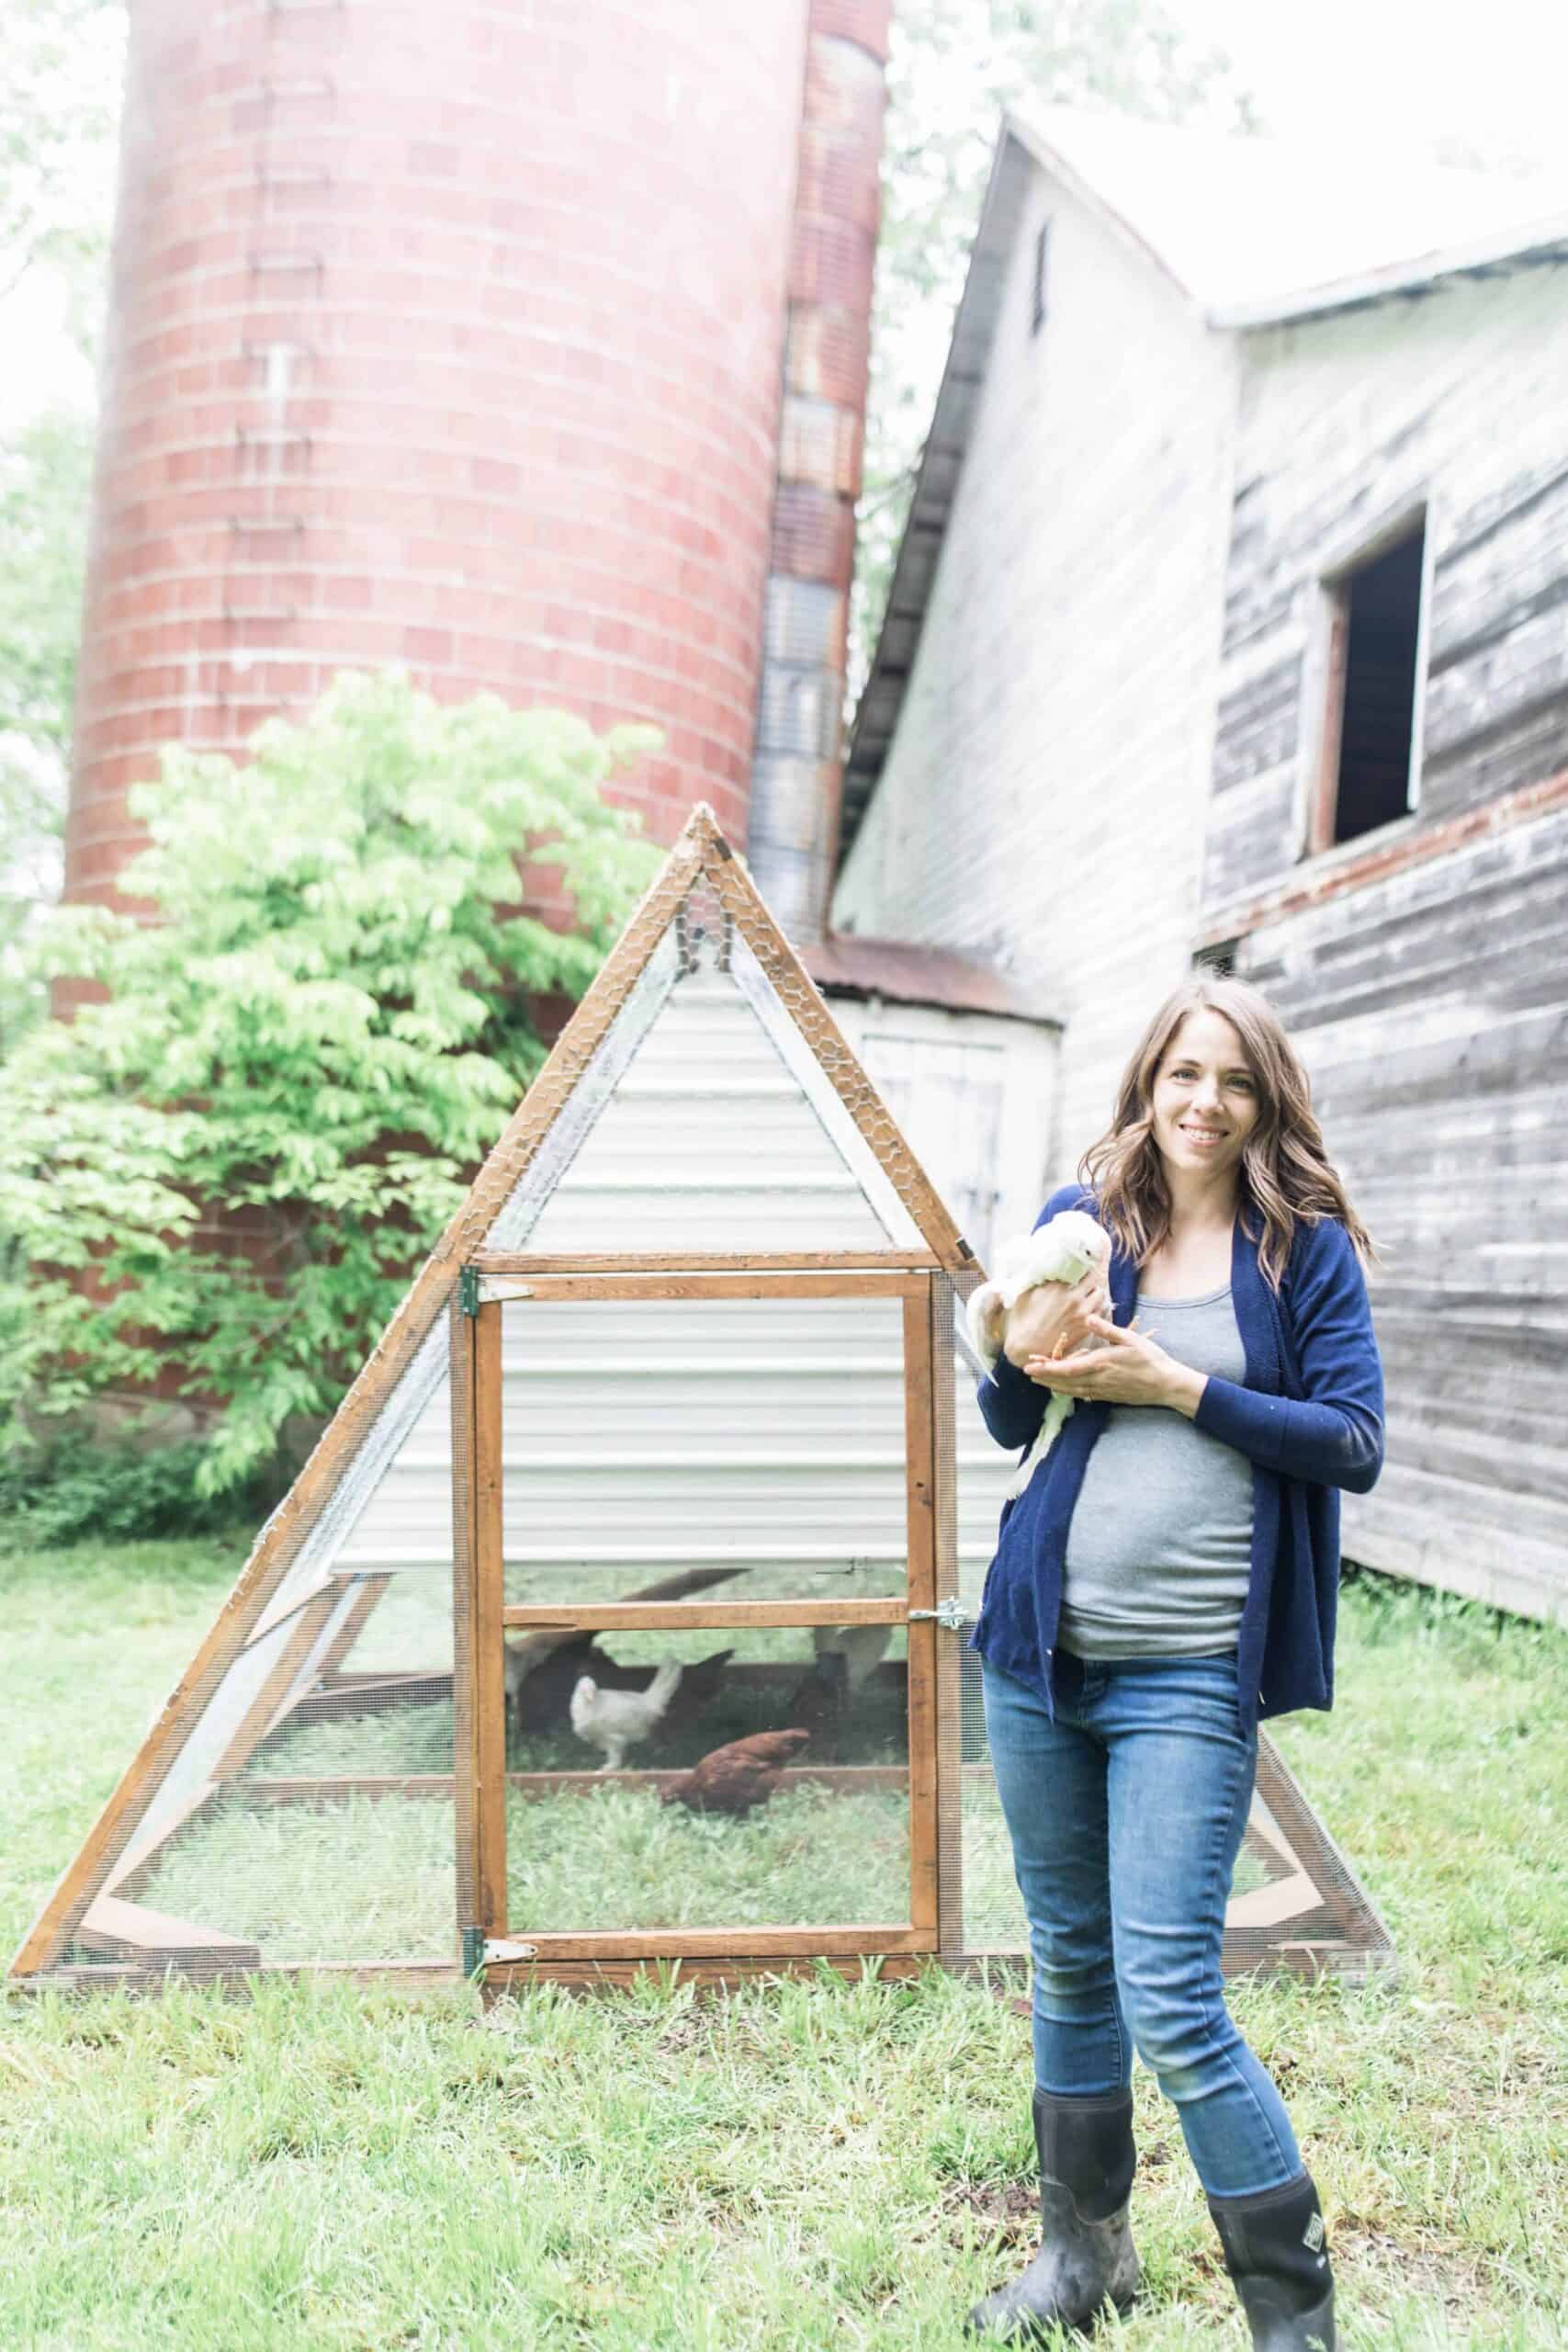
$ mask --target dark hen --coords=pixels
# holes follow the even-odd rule
[[[841,1650],[829,1650],[817,1657],[790,1696],[786,1713],[792,1723],[805,1727],[815,1742],[819,1755],[836,1759],[851,1702],[851,1681],[847,1658]]]

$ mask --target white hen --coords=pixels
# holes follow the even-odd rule
[[[863,1683],[881,1661],[889,1645],[894,1629],[889,1623],[849,1626],[818,1626],[812,1632],[814,1655],[818,1657],[832,1652],[841,1653],[845,1659],[849,1684],[852,1690]]]
[[[996,1277],[972,1293],[966,1311],[970,1340],[987,1367],[994,1366],[1002,1349],[1008,1314],[1026,1292],[1052,1281],[1072,1285],[1095,1266],[1109,1267],[1111,1238],[1088,1212],[1064,1209],[1032,1234],[1010,1239],[998,1250]],[[1037,1438],[1026,1453],[1007,1491],[1010,1498],[1020,1496],[1074,1408],[1073,1398],[1059,1394],[1050,1396]]]
[[[572,1727],[578,1738],[603,1750],[605,1761],[597,1769],[606,1772],[621,1769],[627,1747],[646,1742],[653,1736],[670,1705],[683,1671],[680,1663],[671,1661],[660,1667],[646,1690],[603,1690],[592,1677],[581,1676],[572,1690],[570,1712]]]

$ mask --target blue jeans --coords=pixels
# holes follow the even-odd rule
[[[1204,2189],[1213,2196],[1247,2196],[1297,2180],[1303,2165],[1280,2092],[1228,2015],[1219,1966],[1225,1907],[1251,1801],[1258,1742],[1237,1725],[1235,1653],[1190,1657],[1087,1661],[1059,1650],[1055,1661],[1056,1721],[1026,1686],[981,1661],[986,1716],[991,1755],[1032,1939],[1035,2075],[1039,2087],[1058,2095],[1117,2093],[1128,2088],[1134,2046],[1177,2109],[1184,2138]]]

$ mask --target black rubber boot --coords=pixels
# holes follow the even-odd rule
[[[1225,2263],[1247,2319],[1255,2352],[1337,2352],[1333,2281],[1318,2195],[1309,2174],[1303,2173],[1297,2181],[1254,2196],[1207,2200],[1221,2239]]]
[[[1132,2095],[1060,2097],[1036,2089],[1032,2114],[1040,2168],[1042,2245],[1021,2277],[977,2303],[967,2315],[968,2329],[1001,2339],[1039,2338],[1050,2323],[1080,2328],[1089,2325],[1107,2302],[1123,2311],[1133,2301],[1141,2274],[1129,2224],[1129,2202],[1134,2166]]]

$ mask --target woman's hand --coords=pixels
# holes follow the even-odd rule
[[[1071,1286],[1051,1281],[1024,1291],[1004,1319],[1003,1352],[1016,1367],[1025,1370],[1032,1357],[1069,1355],[1088,1339],[1090,1317],[1110,1311],[1109,1282],[1103,1267],[1091,1267]]]
[[[1089,1313],[1085,1319],[1089,1335],[1103,1343],[1075,1356],[1031,1357],[1023,1367],[1028,1377],[1053,1391],[1077,1399],[1163,1406],[1192,1416],[1205,1384],[1205,1376],[1169,1355],[1158,1343],[1133,1327],[1119,1327],[1104,1314]]]

